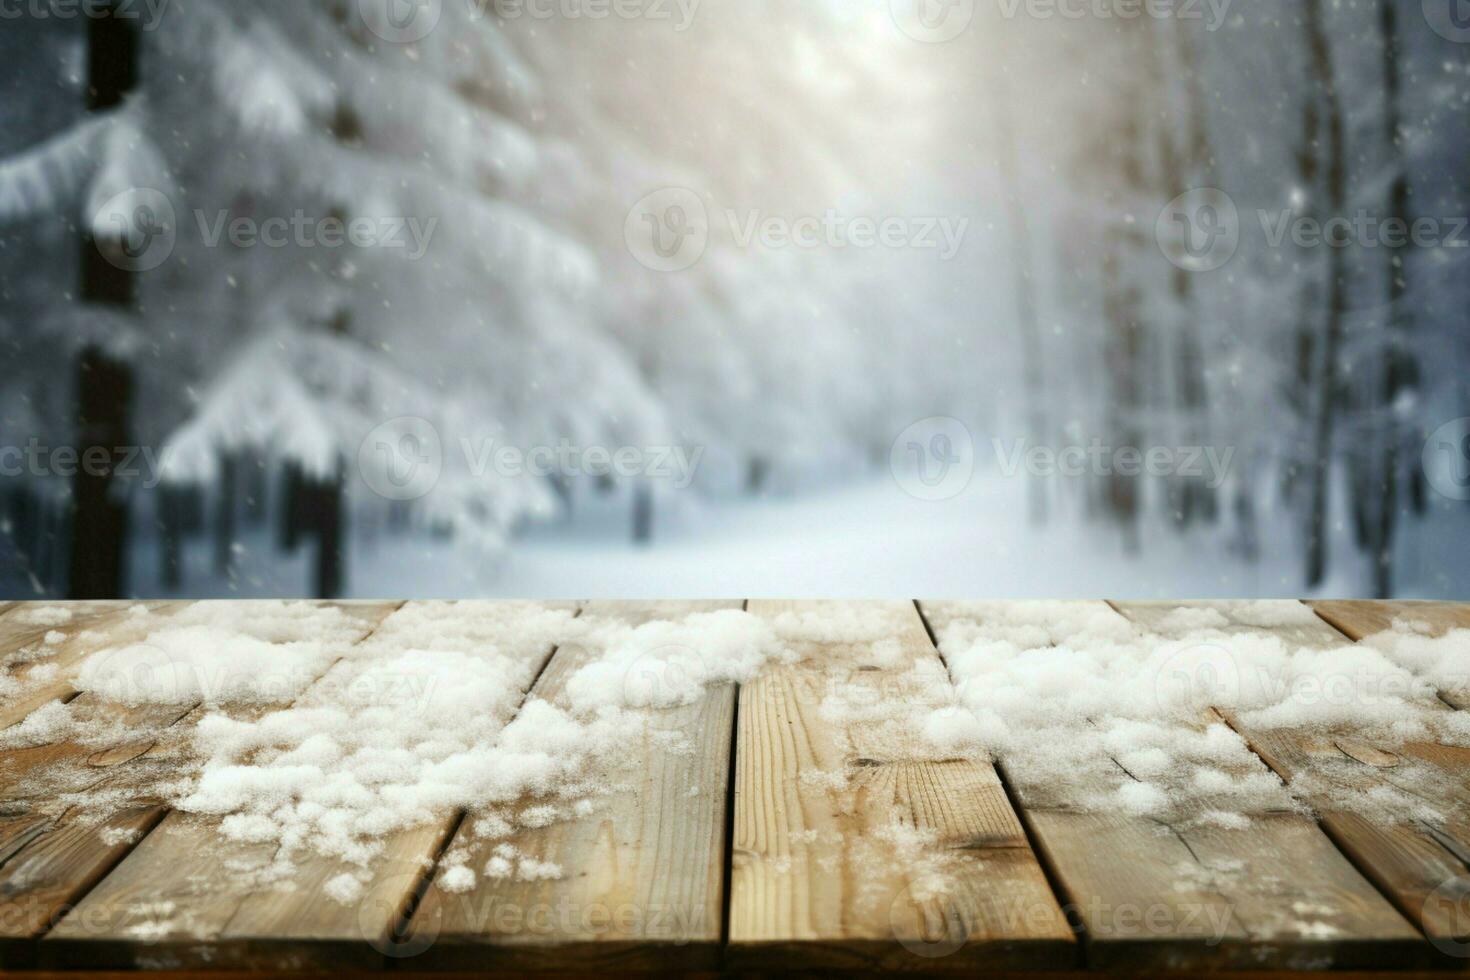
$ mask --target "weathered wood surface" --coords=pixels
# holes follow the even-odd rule
[[[1109,796],[1112,782],[1101,775],[1093,788],[1078,784],[1062,795],[1027,772],[1014,772],[1012,784],[1038,845],[1083,927],[1089,963],[1101,966],[1147,966],[1157,969],[1182,970],[1220,966],[1290,969],[1395,966],[1423,951],[1417,931],[1344,858],[1310,818],[1288,812],[1255,818],[1245,830],[1211,827],[1189,819],[1166,823],[1154,818],[1087,810],[1084,799]],[[965,603],[924,603],[924,613],[938,636],[956,621],[973,618]],[[1299,914],[1298,909],[1321,909],[1322,916]],[[1213,719],[1202,716],[1201,730]]]
[[[1429,636],[1440,637],[1457,630],[1470,630],[1470,605],[1418,602],[1367,602],[1321,601],[1310,604],[1322,618],[1352,640],[1358,641],[1389,630],[1399,623],[1422,629]],[[1470,650],[1467,649],[1463,666],[1452,681],[1440,687],[1439,694],[1446,702],[1459,709],[1470,710]]]
[[[993,767],[986,763],[925,757],[912,732],[886,730],[882,720],[859,710],[847,721],[824,712],[830,697],[859,705],[904,704],[915,696],[910,672],[923,663],[942,671],[937,655],[911,602],[891,608],[901,655],[893,662],[841,643],[817,643],[802,662],[770,670],[741,691],[737,756],[730,927],[731,961],[742,967],[780,968],[784,963],[837,968],[895,968],[923,961],[953,969],[1069,966],[1078,960],[1073,937]],[[850,604],[758,602],[749,605],[752,613],[772,620],[784,613],[842,619]]]
[[[735,704],[734,684],[710,687],[696,704],[656,712],[651,722],[654,732],[679,733],[678,742],[652,737],[630,747],[623,769],[627,787],[598,802],[593,812],[539,828],[521,829],[500,841],[478,841],[471,831],[480,814],[467,813],[451,846],[465,850],[478,877],[474,889],[459,894],[431,887],[413,919],[417,928],[437,937],[423,961],[438,968],[589,969],[605,965],[619,969],[715,969],[720,958],[729,760]],[[691,614],[741,608],[740,602],[594,603],[582,610],[587,627],[613,622],[636,627],[655,620],[678,620]],[[558,649],[530,695],[558,705],[570,678],[603,650],[588,638]],[[532,881],[487,877],[480,873],[498,843],[564,869],[560,879]],[[657,684],[660,678],[639,676],[636,662],[624,680],[629,684]]]
[[[629,747],[626,781],[588,813],[509,837],[519,851],[563,866],[561,879],[531,882],[478,877],[470,893],[440,890],[434,866],[449,851],[467,851],[478,872],[486,846],[471,833],[474,811],[389,836],[361,901],[342,906],[323,894],[341,864],[300,855],[290,891],[223,872],[224,865],[268,864],[275,848],[224,839],[215,819],[170,812],[155,788],[191,751],[183,733],[208,709],[199,704],[126,706],[72,688],[74,670],[96,650],[134,641],[185,605],[154,603],[144,619],[127,603],[0,605],[0,672],[19,679],[42,667],[21,698],[0,698],[0,748],[0,970],[58,967],[460,970],[686,969],[713,972],[820,969],[934,972],[1177,970],[1453,969],[1470,964],[1470,750],[1428,742],[1388,746],[1349,729],[1330,739],[1284,730],[1259,731],[1227,712],[1215,715],[1238,729],[1259,757],[1320,815],[1265,814],[1242,830],[1170,825],[1081,806],[981,760],[932,759],[885,719],[884,700],[935,696],[910,673],[918,664],[945,673],[914,604],[882,604],[903,657],[866,663],[864,646],[806,642],[800,662],[773,667],[746,686],[716,685],[698,703],[658,714],[646,739]],[[1470,627],[1470,605],[1314,603],[1319,618],[1213,604],[1234,631],[1273,635],[1289,646],[1334,649],[1410,621],[1429,636]],[[53,701],[117,734],[113,740],[17,739],[18,725]],[[528,695],[557,702],[570,675],[598,651],[580,643],[523,652],[542,670]],[[581,616],[636,624],[742,603],[580,604]],[[1394,824],[1352,804],[1378,791],[1419,797],[1439,816]],[[753,615],[870,613],[874,604],[751,602]],[[1115,604],[1113,608],[1142,627],[1162,627],[1172,604]],[[394,603],[354,607],[375,643],[392,624]],[[115,807],[102,814],[72,805],[67,793],[115,791]],[[964,612],[964,604],[923,604],[936,631]],[[1450,684],[1427,710],[1450,713],[1464,693]]]
[[[217,832],[218,820],[167,811],[158,800],[150,800],[122,827],[129,835],[83,830],[85,860],[116,865],[102,882],[77,901],[51,911],[54,923],[45,935],[40,957],[47,963],[78,967],[109,966],[168,968],[211,965],[240,952],[240,944],[223,943],[225,926],[255,894],[224,870],[227,865],[256,866],[268,863],[274,849],[227,840]],[[168,770],[172,756],[183,749],[167,730],[138,753],[136,743],[115,756],[122,764],[111,766],[106,778],[120,789],[147,790],[142,777],[148,768]],[[356,623],[355,641],[365,640],[391,616],[398,603],[345,606]],[[209,709],[195,702],[179,715],[168,728],[195,722]],[[234,713],[236,717],[259,716],[288,703],[260,705]],[[270,964],[289,954],[284,949],[268,954]]]
[[[92,602],[66,605],[23,605],[6,612],[0,619],[0,670],[9,678],[25,685],[23,693],[0,700],[0,730],[16,725],[37,709],[53,701],[68,699],[77,693],[70,681],[70,671],[97,650],[110,645],[121,645],[141,637],[153,624],[153,617],[136,615],[142,611],[164,615],[181,605],[177,603]],[[56,674],[50,680],[35,680],[54,668]],[[63,621],[50,614],[59,612],[71,614]]]
[[[1470,749],[1419,741],[1389,747],[1347,727],[1336,738],[1292,729],[1255,727],[1237,713],[1221,713],[1261,757],[1299,795],[1314,807],[1326,831],[1341,849],[1407,917],[1432,938],[1446,943],[1470,938],[1470,902],[1461,903],[1456,895],[1470,895],[1466,858],[1470,856]],[[1297,615],[1304,607],[1297,603],[1279,603],[1274,614],[1270,604],[1211,603],[1230,621],[1224,632],[1278,637],[1290,648],[1329,650],[1349,646],[1354,641],[1315,617]],[[1420,798],[1438,817],[1398,821],[1375,815],[1372,800],[1381,792]],[[1156,626],[1177,604],[1122,605],[1136,620]],[[1419,702],[1429,712],[1446,713],[1454,710],[1427,694]],[[1323,688],[1322,698],[1340,697],[1346,693]],[[1255,625],[1263,609],[1272,626]],[[1363,691],[1370,698],[1403,692]],[[1367,623],[1362,613],[1350,617],[1356,622]]]

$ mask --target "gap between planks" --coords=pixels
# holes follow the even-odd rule
[[[1418,933],[1339,852],[1312,820],[1292,814],[1267,814],[1254,819],[1249,832],[1179,825],[1081,806],[1076,787],[1058,789],[1011,767],[1010,787],[1057,888],[1082,926],[1089,966],[1167,969],[1214,968],[1348,968],[1401,966],[1434,953]],[[922,608],[936,637],[953,621],[984,617],[965,604],[923,603]],[[1331,908],[1338,919],[1335,936],[1321,936],[1307,929],[1293,909],[1299,904]],[[1090,795],[1106,795],[1112,785],[1100,773]],[[1223,876],[1210,870],[1228,863],[1245,873]],[[1122,615],[1108,605],[1094,603],[1112,617]],[[1179,869],[1197,867],[1201,874],[1186,877]],[[1267,887],[1274,874],[1282,880]]]
[[[88,823],[74,806],[50,815],[39,815],[28,840],[7,854],[0,850],[0,893],[11,893],[10,911],[0,923],[0,957],[15,962],[36,961],[42,940],[116,869],[168,818],[172,811],[160,801],[150,802],[140,797],[97,823]],[[76,792],[114,783],[144,767],[167,768],[169,751],[180,747],[166,742],[186,719],[200,715],[202,704],[130,708],[105,702],[98,707],[121,724],[152,724],[155,733],[143,741],[100,751],[68,742],[8,754],[29,756],[31,765],[47,762],[97,768],[95,778],[70,787]],[[360,621],[363,631],[355,642],[364,642],[401,603],[334,603]],[[172,603],[159,607],[175,613],[188,603]],[[68,699],[91,696],[73,691]],[[139,639],[135,630],[125,638]]]
[[[1467,810],[1470,806],[1470,751],[1420,741],[1388,749],[1358,737],[1328,737],[1286,729],[1257,730],[1232,711],[1215,711],[1243,739],[1251,750],[1293,793],[1312,807],[1319,827],[1346,860],[1426,939],[1425,948],[1432,951],[1428,965],[1445,965],[1451,959],[1444,951],[1470,938],[1459,904],[1470,885],[1465,857],[1470,836]],[[1366,793],[1379,787],[1415,793],[1415,788],[1396,784],[1391,775],[1405,759],[1424,764],[1446,778],[1443,787],[1455,796],[1458,812],[1439,828],[1416,822],[1385,821],[1351,811],[1306,780],[1320,776],[1338,787]],[[1228,617],[1230,632],[1274,635],[1289,647],[1321,649],[1352,645],[1391,626],[1392,615],[1364,615],[1371,603],[1325,603],[1336,615],[1329,618],[1317,604],[1304,604],[1316,614],[1293,625],[1256,626],[1235,617],[1232,603],[1208,604]],[[1160,616],[1177,603],[1118,603],[1115,607],[1141,625],[1156,624]],[[1420,706],[1439,711],[1455,711],[1452,705],[1430,698]],[[1453,622],[1455,606],[1436,605],[1441,622]],[[1359,629],[1339,630],[1336,621],[1355,621]],[[1281,601],[1282,608],[1304,608],[1301,602]],[[1434,898],[1447,885],[1453,891]]]
[[[732,793],[728,798],[724,856],[726,864],[726,870],[723,880],[725,886],[722,895],[722,910],[728,909],[729,903],[733,901],[734,890],[729,869],[734,857],[733,839],[729,834],[734,815],[735,800]],[[1013,789],[1005,785],[1003,780],[1002,788],[1007,797],[1013,804],[1013,808],[1024,820],[1026,816],[1025,809],[1018,805],[1019,799]],[[727,910],[721,917],[721,942],[724,938],[729,927],[730,915]],[[739,747],[732,733],[730,741],[729,758],[733,761],[738,753]],[[1066,896],[1068,892],[1059,884],[1060,878],[1053,878],[1053,884],[1057,886],[1057,894]],[[739,715],[732,712],[731,724],[734,729],[740,724]],[[733,783],[736,773],[732,765],[729,772],[729,778]],[[926,621],[924,625],[933,640],[933,629]],[[1032,841],[1036,839],[1033,831],[1027,826],[1027,832],[1032,834]],[[422,881],[427,884],[427,875],[422,875]],[[443,847],[439,847],[435,853],[442,853]],[[543,673],[549,661],[543,665]],[[1042,850],[1038,849],[1037,854],[1043,854]],[[738,711],[738,703],[734,710]],[[451,835],[455,828],[451,828]],[[933,644],[937,648],[937,642]]]
[[[933,697],[936,691],[914,677],[929,677],[948,690],[949,681],[913,603],[750,603],[751,613],[768,618],[817,614],[819,624],[854,610],[882,610],[895,622],[897,650],[881,656],[868,644],[831,640],[807,644],[801,663],[771,666],[741,691],[727,965],[733,969],[917,969],[962,972],[978,969],[1065,968],[1077,964],[1077,944],[990,764],[915,754],[916,735],[903,708],[884,718],[882,702],[904,707],[911,697]],[[879,711],[844,719],[825,710],[831,698],[853,698]]]
[[[628,786],[594,802],[591,812],[575,814],[544,827],[520,829],[504,842],[476,841],[470,813],[452,847],[470,856],[470,867],[478,872],[497,843],[505,843],[536,859],[561,865],[564,877],[551,881],[517,881],[479,876],[470,891],[455,895],[433,886],[409,926],[436,938],[413,965],[441,969],[594,969],[611,963],[625,969],[672,968],[705,970],[718,969],[724,925],[728,770],[732,749],[736,686],[728,683],[709,686],[694,704],[653,713],[656,732],[629,747]],[[652,621],[743,608],[739,602],[672,602],[664,603],[590,603],[584,617],[633,628]],[[559,651],[531,694],[557,705],[570,677],[596,655],[596,637],[588,645]]]
[[[150,926],[146,916],[128,918],[109,908],[98,909],[90,900],[139,850],[155,846],[155,833],[190,817],[176,813],[159,801],[140,804],[111,816],[99,826],[61,824],[56,834],[58,841],[30,857],[30,864],[16,872],[27,878],[55,881],[57,898],[70,888],[78,892],[44,911],[44,920],[32,923],[33,941],[27,946],[33,958],[47,959],[47,952],[65,949],[65,944],[50,943],[57,929],[77,928],[101,941],[82,948],[124,960],[131,959],[131,944],[120,940],[111,946],[105,941],[109,930]],[[189,706],[169,706],[162,709],[165,722],[147,743],[116,749],[93,788],[116,782],[124,790],[129,776],[141,776],[140,768],[169,769],[173,753],[185,748],[178,736],[188,719],[197,719],[206,710],[202,702]],[[402,603],[332,603],[356,619],[360,630],[353,643],[364,643]],[[155,709],[121,710],[119,717],[136,719]],[[85,888],[71,888],[69,875],[81,873]],[[205,846],[203,861],[219,856],[219,848]],[[110,844],[102,838],[104,831],[116,835]],[[335,660],[323,668],[323,674],[337,664]],[[105,867],[105,873],[97,874],[93,867]],[[69,747],[60,745],[57,750],[65,754]],[[262,714],[271,708],[252,709]]]

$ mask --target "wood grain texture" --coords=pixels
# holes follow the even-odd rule
[[[82,918],[71,918],[72,909],[166,818],[167,810],[153,787],[176,772],[176,754],[188,745],[178,729],[197,720],[201,708],[189,705],[127,707],[84,692],[71,702],[70,709],[97,725],[111,725],[119,741],[101,745],[64,741],[5,753],[0,764],[9,778],[0,782],[0,809],[17,814],[9,822],[0,820],[0,849],[0,963],[7,957],[36,961],[40,949],[33,941],[61,923],[105,937],[109,932],[129,937],[119,945],[147,944],[161,906],[91,906]],[[365,637],[397,604],[354,605],[351,614]],[[93,798],[90,804],[75,803],[59,793],[84,793]],[[112,644],[121,639],[114,631],[101,630],[97,642]],[[119,959],[134,959],[131,951],[117,954]],[[213,860],[207,848],[199,853]]]
[[[418,956],[433,937],[428,932],[405,929],[406,919],[419,903],[439,855],[444,852],[463,815],[453,811],[432,822],[384,835],[382,854],[373,861],[362,899],[345,905],[325,898],[326,882],[344,870],[341,862],[311,854],[302,855],[296,862],[291,893],[260,889],[246,894],[221,934],[217,946],[242,965],[273,966],[284,961],[294,969],[351,964],[366,968],[380,965],[385,959],[402,962]],[[533,677],[541,671],[554,653],[554,645],[534,645],[513,652],[525,660]],[[479,642],[509,647],[514,638],[503,634],[516,627],[512,621],[475,633]],[[494,608],[557,609],[576,614],[580,603],[467,603]],[[415,645],[412,630],[398,629],[405,649]]]
[[[1247,830],[1182,827],[1075,806],[1065,793],[1005,786],[993,765],[913,754],[913,740],[895,739],[883,707],[915,696],[905,671],[835,644],[772,672],[738,692],[731,685],[713,689],[696,705],[662,714],[657,729],[687,734],[629,746],[629,784],[591,814],[511,837],[520,850],[564,867],[557,882],[480,881],[468,896],[430,888],[434,860],[449,848],[477,848],[460,814],[390,837],[362,901],[342,907],[322,895],[337,862],[299,860],[291,892],[224,873],[223,862],[266,866],[275,847],[226,841],[214,820],[171,813],[150,793],[157,780],[193,759],[184,731],[205,709],[190,706],[126,708],[59,685],[45,701],[71,697],[73,709],[115,722],[118,739],[101,745],[58,742],[0,751],[0,970],[108,965],[180,973],[219,968],[515,971],[676,968],[729,974],[807,968],[937,971],[1076,970],[1082,965],[1118,971],[1229,969],[1242,979],[1281,970],[1382,968],[1465,967],[1470,959],[1436,954],[1405,918],[1419,924],[1446,952],[1469,950],[1470,900],[1470,750],[1430,743],[1386,746],[1347,729],[1330,737],[1249,729],[1227,716],[1278,775],[1312,791],[1322,822],[1284,813],[1258,816]],[[55,657],[65,677],[101,639],[116,641],[131,603],[81,604],[62,633],[95,632],[79,649],[41,650],[49,625],[11,621],[26,605],[0,610],[0,671],[22,671]],[[1406,617],[1438,631],[1465,626],[1464,606],[1322,603],[1317,612],[1357,637]],[[1228,629],[1267,632],[1303,646],[1345,646],[1349,639],[1309,616],[1273,626],[1269,607],[1210,604],[1227,615]],[[1341,804],[1375,788],[1420,797],[1444,818],[1395,825]],[[593,604],[588,614],[634,624],[733,604]],[[533,693],[554,700],[591,650],[567,646],[546,664]],[[911,660],[942,667],[911,604],[889,605],[910,616],[894,634]],[[118,803],[108,814],[84,813],[58,794],[114,790]],[[1159,624],[1175,604],[1117,605],[1135,622]],[[751,610],[766,618],[814,607],[804,603],[755,603]],[[962,613],[963,604],[924,604],[934,626]],[[0,702],[0,730],[27,715]],[[1082,924],[1083,944],[1075,942],[1063,912]],[[869,604],[818,604],[828,610]]]
[[[192,727],[206,711],[196,700],[177,704],[128,704],[85,690],[68,701],[68,712],[78,726],[93,734],[84,741],[64,739],[0,750],[0,799],[31,800],[94,789],[134,760],[160,758],[162,754],[155,750],[160,739]],[[343,610],[349,619],[343,629],[354,630],[359,641],[373,630],[402,603],[380,602],[376,603],[323,603]],[[119,628],[89,630],[95,636],[84,645],[84,655],[106,647],[115,647],[142,637],[143,631],[169,625],[170,621],[154,617],[142,625],[129,619]],[[164,611],[177,621],[187,607],[207,617],[212,606],[251,607],[250,603],[208,601],[197,603],[172,605]],[[69,684],[63,676],[57,683]],[[71,666],[80,665],[80,657]]]
[[[504,840],[519,852],[561,866],[563,877],[544,881],[492,879],[479,874],[473,890],[457,895],[432,886],[411,923],[420,935],[437,937],[431,950],[413,964],[435,968],[588,969],[606,965],[622,969],[713,969],[718,965],[722,927],[727,796],[735,704],[734,684],[709,687],[695,704],[653,712],[650,736],[628,746],[618,769],[627,785],[599,802],[594,812],[540,828],[522,829]],[[635,627],[657,620],[677,621],[695,613],[742,608],[740,602],[593,602],[582,611],[589,627],[608,622]],[[531,694],[554,704],[562,702],[567,680],[602,651],[591,639],[558,650]],[[469,866],[478,872],[491,856],[492,845],[474,838],[476,814],[470,812],[451,846],[470,854]],[[659,737],[660,733],[679,733],[677,741]]]
[[[19,723],[36,709],[53,701],[69,699],[77,694],[72,682],[75,670],[92,652],[137,640],[158,624],[158,617],[183,607],[181,603],[92,602],[79,604],[22,604],[0,619],[0,671],[24,686],[20,694],[0,700],[0,731]],[[63,609],[73,614],[67,621],[56,624],[42,614]],[[49,633],[63,638],[58,643],[46,643]],[[150,615],[136,616],[134,609],[146,609]],[[46,675],[54,667],[54,676]]]
[[[823,712],[828,693],[872,705],[909,695],[907,674],[924,662],[943,680],[943,668],[912,603],[888,604],[901,652],[895,661],[841,643],[821,644],[801,663],[771,669],[740,691],[728,962],[739,968],[929,969],[967,971],[977,968],[1064,967],[1077,961],[1074,939],[994,769],[985,763],[933,758],[910,727],[883,738],[878,722]],[[784,613],[815,613],[842,621],[854,610],[852,604],[751,602],[752,613],[773,619]]]
[[[1220,712],[1252,748],[1319,816],[1323,829],[1349,858],[1394,904],[1397,909],[1439,945],[1470,939],[1470,907],[1444,896],[1470,895],[1470,750],[1427,742],[1392,744],[1374,742],[1352,728],[1329,733],[1255,727],[1235,712]],[[1330,650],[1353,642],[1323,621],[1305,617],[1297,625],[1258,625],[1261,604],[1212,603],[1230,621],[1225,632],[1280,636],[1289,646]],[[1398,820],[1372,814],[1374,795],[1384,793],[1416,798],[1443,814],[1439,819]],[[1138,622],[1158,627],[1176,604],[1120,604],[1119,608]],[[1421,707],[1435,713],[1454,710],[1433,697],[1425,697]],[[1299,603],[1281,603],[1282,619],[1295,619]],[[1353,622],[1369,623],[1364,614],[1352,614]]]
[[[49,965],[90,967],[96,965],[173,969],[215,963],[220,930],[254,893],[250,887],[232,888],[242,880],[241,869],[265,867],[274,855],[274,848],[228,841],[217,833],[218,820],[167,811],[158,799],[150,799],[153,781],[174,768],[190,747],[184,734],[210,709],[196,704],[154,738],[126,744],[97,756],[107,769],[104,779],[88,788],[144,797],[150,822],[135,847],[132,841],[116,856],[110,848],[115,835],[92,833],[86,837],[81,860],[114,868],[101,881],[88,886],[73,907],[59,909],[40,946],[39,960]],[[362,642],[384,624],[401,604],[395,603],[341,604],[356,625],[355,642]],[[278,958],[243,944],[224,950],[237,955],[240,965],[276,963]],[[236,718],[259,717],[288,703],[232,710]],[[71,870],[57,867],[53,876],[60,878]],[[223,874],[227,862],[235,871]]]
[[[1398,966],[1416,957],[1427,963],[1431,952],[1410,924],[1359,874],[1311,819],[1295,814],[1270,814],[1254,819],[1249,829],[1219,829],[1193,821],[1170,822],[1093,809],[1083,801],[1104,796],[1112,784],[1054,786],[1021,770],[1024,760],[1005,763],[1028,826],[1066,900],[1068,910],[1084,926],[1087,961],[1092,967],[1179,970],[1214,968],[1332,969]],[[923,603],[924,614],[939,636],[955,621],[975,618],[965,603]]]
[[[1457,630],[1470,630],[1470,604],[1457,603],[1394,601],[1319,601],[1308,604],[1328,623],[1353,640],[1359,640],[1390,629],[1397,623],[1412,624],[1423,629],[1428,635],[1439,637]],[[1470,710],[1470,634],[1467,633],[1463,653],[1465,667],[1461,677],[1454,683],[1441,687],[1440,696],[1449,704],[1462,710]]]

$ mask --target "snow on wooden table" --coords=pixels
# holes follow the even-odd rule
[[[985,611],[960,603],[751,603],[574,603],[577,616],[633,626],[731,608],[789,629],[808,614],[885,623],[885,643],[859,647],[820,629],[743,685],[718,680],[658,717],[620,761],[631,775],[598,808],[572,809],[542,826],[524,825],[493,847],[470,830],[493,814],[457,809],[421,826],[389,833],[357,895],[336,897],[338,862],[318,855],[297,863],[289,884],[244,878],[226,869],[268,866],[277,843],[221,834],[221,817],[172,811],[165,790],[206,703],[126,705],[75,686],[77,666],[97,652],[138,640],[139,614],[130,604],[9,604],[0,610],[0,666],[22,696],[0,695],[0,969],[354,969],[405,971],[655,969],[737,973],[790,969],[937,972],[1443,970],[1470,964],[1470,751],[1413,734],[1391,745],[1362,733],[1262,725],[1251,712],[1201,705],[1198,730],[1228,724],[1303,806],[1234,825],[1099,806],[1090,774],[1064,785],[1021,770],[1032,762],[937,751],[919,758],[902,735],[915,710],[944,710],[963,676],[934,643],[951,626],[984,620]],[[1274,636],[1298,650],[1338,649],[1397,628],[1427,638],[1470,627],[1470,605],[1324,603],[1263,612],[1225,604],[1190,606],[1228,637]],[[557,703],[580,668],[602,656],[597,632],[570,644],[517,647],[531,681],[518,697]],[[57,701],[120,733],[115,745],[33,737],[10,749],[4,739]],[[342,604],[352,642],[402,640],[431,605]],[[1073,605],[1164,636],[1190,619],[1176,603]],[[501,854],[536,855],[558,874],[451,878],[456,869],[483,867]],[[1431,717],[1465,707],[1465,691],[1441,662],[1439,695],[1414,693]],[[1374,804],[1390,795],[1422,798],[1441,818],[1401,819]],[[328,660],[299,696],[248,708],[259,718],[330,683],[341,662]],[[112,801],[112,813],[83,819],[74,794]],[[184,614],[187,604],[153,604],[152,620]]]

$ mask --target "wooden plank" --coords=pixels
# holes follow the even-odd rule
[[[349,906],[327,899],[321,888],[345,869],[341,863],[308,854],[299,855],[289,891],[238,874],[239,869],[262,869],[274,859],[276,847],[226,839],[218,831],[218,819],[172,812],[44,938],[42,962],[50,966],[173,969],[220,967],[288,970],[333,967],[375,968],[383,964],[383,951],[398,949],[391,935],[448,835],[448,820],[388,835],[382,855],[373,862],[364,900]],[[468,649],[501,644],[538,665],[551,655],[550,648],[516,649],[495,604],[410,603],[384,621],[374,642],[400,643],[405,651],[425,643],[423,624],[430,621],[442,631],[451,621],[460,628],[454,639]],[[465,614],[452,621],[446,617],[451,607]],[[332,670],[317,685],[335,684]],[[488,614],[476,618],[477,606]]]
[[[1311,819],[1287,812],[1259,816],[1245,829],[1225,829],[1194,821],[1166,821],[1116,812],[1098,812],[1087,804],[1112,785],[1050,785],[1022,770],[1025,760],[1008,760],[1002,765],[1021,804],[1023,817],[1073,915],[1083,926],[1088,964],[1093,967],[1180,970],[1225,968],[1296,969],[1395,967],[1427,959],[1430,952],[1418,934],[1348,862]],[[944,631],[957,621],[984,619],[965,603],[923,603],[924,614],[943,642]]]
[[[161,805],[123,804],[101,819],[81,819],[71,810],[56,818],[40,815],[22,817],[0,825],[0,858],[10,851],[10,857],[0,862],[0,965],[29,966],[36,964],[36,938],[48,931],[130,851],[138,839],[149,833],[162,819],[167,809]]]
[[[185,740],[180,731],[192,725],[201,712],[187,705],[127,708],[84,693],[71,703],[89,709],[90,721],[100,724],[112,721],[123,727],[123,742],[107,747],[62,742],[9,753],[17,778],[0,791],[0,805],[15,814],[8,822],[0,821],[0,956],[35,956],[30,941],[46,933],[162,820],[167,812],[152,785],[177,773],[170,756]],[[55,792],[117,793],[116,808],[104,813],[89,811],[32,786],[28,795],[16,791],[42,768],[57,767],[39,786],[51,785]],[[355,605],[351,612],[363,638],[394,608],[393,604]],[[148,929],[133,915],[129,921],[100,923],[100,929]],[[95,919],[83,925],[99,929]],[[109,635],[105,642],[114,644],[118,637]]]
[[[1327,622],[1353,640],[1359,640],[1392,629],[1396,623],[1408,623],[1423,628],[1428,636],[1441,637],[1455,630],[1470,630],[1470,604],[1457,603],[1394,601],[1316,601],[1308,604]],[[1447,703],[1462,710],[1470,710],[1470,639],[1467,640],[1464,652],[1465,665],[1462,675],[1456,682],[1440,686],[1440,695]]]
[[[1375,742],[1350,727],[1336,734],[1253,727],[1233,711],[1219,712],[1280,777],[1318,812],[1322,827],[1354,864],[1442,951],[1470,939],[1470,920],[1459,897],[1470,894],[1470,749],[1423,742],[1393,745]],[[1350,641],[1323,621],[1296,615],[1304,607],[1296,603],[1280,603],[1280,616],[1267,615],[1267,620],[1297,620],[1296,625],[1257,626],[1262,604],[1212,603],[1229,621],[1225,632],[1280,636],[1288,645],[1313,649],[1331,649],[1348,645]],[[1376,793],[1389,793],[1422,800],[1444,814],[1441,820],[1397,820],[1390,816],[1355,808],[1354,800],[1371,801]],[[1161,630],[1174,604],[1125,604],[1119,608],[1136,621]],[[1421,707],[1435,713],[1454,710],[1434,698],[1425,698]]]
[[[74,697],[77,692],[72,683],[75,668],[100,648],[137,641],[158,624],[158,616],[177,611],[183,604],[174,602],[99,602],[79,604],[25,604],[7,614],[0,623],[0,665],[11,659],[5,671],[9,677],[25,686],[21,692],[0,702],[0,731],[19,723],[38,708],[50,702]],[[58,608],[74,614],[65,624],[30,617]],[[46,636],[53,632],[64,636],[59,643],[46,644]],[[147,609],[148,615],[135,615],[136,609]],[[56,672],[50,677],[45,674],[54,667]]]
[[[437,969],[592,969],[605,964],[622,969],[716,969],[720,953],[728,784],[736,689],[728,684],[708,688],[699,702],[655,713],[654,731],[680,732],[679,744],[653,736],[627,748],[632,785],[602,801],[593,813],[539,828],[521,829],[499,842],[565,869],[557,880],[527,881],[479,876],[472,891],[456,894],[430,887],[411,924],[420,938],[436,937],[432,950],[412,965]],[[639,626],[657,620],[679,620],[693,613],[742,608],[739,602],[595,603],[584,609],[583,618]],[[603,652],[585,641],[559,650],[534,687],[533,695],[554,704],[562,700],[568,679]],[[451,848],[471,855],[469,865],[478,872],[491,857],[493,844],[475,839],[473,812],[459,828]]]
[[[89,732],[112,733],[112,742],[61,740],[0,750],[0,800],[35,799],[85,791],[111,777],[117,768],[152,751],[162,733],[176,725],[187,731],[203,712],[197,703],[128,705],[85,691],[68,700],[69,714]],[[172,605],[166,611],[175,618],[171,622],[152,617],[141,625],[130,618],[121,625],[87,631],[94,636],[79,639],[83,655],[143,638],[142,632],[187,621],[186,611],[208,617],[211,607],[229,605],[250,608],[252,603],[207,601]],[[324,603],[343,610],[357,630],[356,641],[365,637],[401,603]],[[71,687],[67,677],[58,677],[58,683]],[[75,658],[70,666],[79,666],[82,658]]]
[[[915,683],[925,665],[946,689],[942,666],[912,602],[883,604],[897,648],[878,654],[871,646],[836,643],[809,645],[802,663],[772,668],[740,691],[728,961],[739,969],[794,968],[954,970],[1066,967],[1077,962],[1077,946],[994,768],[982,761],[934,759],[901,715],[887,723],[823,710],[832,691],[851,703],[905,705],[933,698]],[[861,611],[857,604],[752,602],[751,612],[772,619],[789,612],[844,620]]]
[[[5,663],[8,657],[23,648],[42,642],[47,632],[57,630],[70,633],[85,628],[93,622],[126,610],[134,603],[122,601],[87,601],[83,602],[12,602],[5,611],[0,611],[0,664]]]

